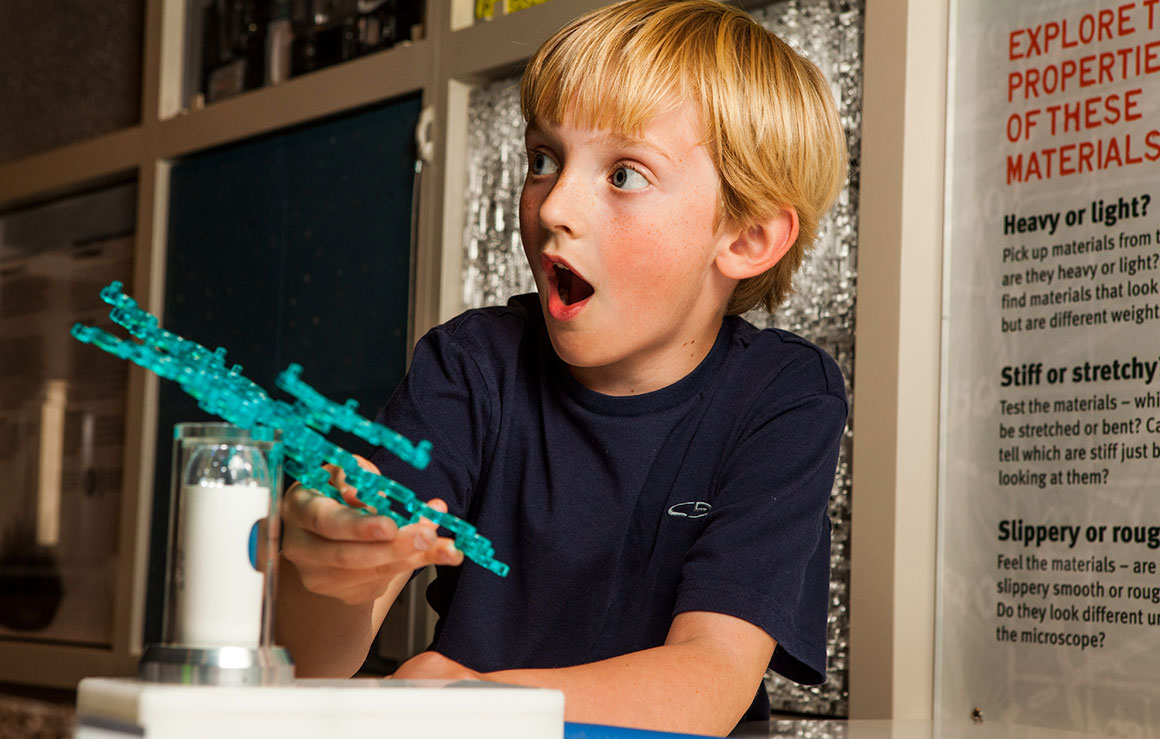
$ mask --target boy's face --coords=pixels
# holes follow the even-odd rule
[[[632,136],[577,126],[569,119],[558,125],[533,120],[526,132],[529,167],[522,194],[520,211],[523,245],[534,275],[553,345],[579,381],[591,389],[614,395],[642,393],[666,386],[689,374],[709,351],[719,329],[725,303],[735,283],[716,270],[715,256],[732,241],[724,226],[715,226],[720,180],[707,150],[701,143],[702,130],[695,107],[688,103],[674,112],[657,117]]]

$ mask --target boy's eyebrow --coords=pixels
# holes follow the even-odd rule
[[[669,153],[644,138],[625,133],[609,131],[605,131],[604,134],[618,144],[625,146],[645,149],[671,162],[673,158]],[[537,134],[546,137],[550,137],[549,133],[534,119],[525,126],[525,138],[531,134]]]
[[[617,142],[623,145],[631,147],[642,148],[651,152],[671,162],[673,161],[669,153],[660,148],[646,139],[628,134],[623,133],[609,132],[608,135]]]

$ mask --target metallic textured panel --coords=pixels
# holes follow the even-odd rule
[[[5,162],[136,125],[140,121],[144,0],[105,0],[93,3],[64,0],[3,0],[0,4],[0,162]]]
[[[504,304],[510,296],[536,290],[523,253],[519,229],[518,213],[520,194],[527,164],[524,146],[524,122],[519,108],[518,77],[499,81],[472,91],[469,106],[467,181],[465,192],[465,221],[462,300],[465,308]]]
[[[755,311],[745,317],[756,325],[787,328],[821,345],[836,358],[846,377],[852,404],[857,236],[857,197],[861,127],[863,0],[787,0],[753,11],[753,16],[820,66],[830,82],[847,135],[850,154],[850,181],[831,213],[821,222],[816,246],[796,276],[796,293],[772,316]],[[518,106],[518,78],[501,80],[473,91],[470,101],[462,298],[464,307],[503,304],[509,296],[536,289],[524,259],[519,235],[518,204],[526,163],[523,148],[523,123]],[[849,553],[852,427],[846,428],[831,504],[833,538],[830,611],[828,628],[829,680],[821,686],[803,687],[769,673],[766,680],[774,710],[843,717],[848,710]]]
[[[862,51],[864,3],[860,0],[787,0],[753,12],[756,19],[817,64],[829,80],[847,136],[850,160],[850,180],[829,215],[822,221],[814,251],[805,260],[795,279],[796,292],[772,317],[756,311],[745,316],[755,325],[783,327],[819,344],[836,359],[847,380],[847,394],[853,407],[856,270],[858,214],[857,199],[859,175],[862,96]],[[848,423],[843,440],[830,507],[832,524],[831,597],[828,630],[829,678],[823,685],[804,687],[768,672],[766,682],[773,710],[840,716],[848,714],[849,553],[853,424]]]

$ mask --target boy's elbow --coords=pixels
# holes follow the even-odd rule
[[[689,724],[702,734],[724,735],[731,731],[744,716],[761,685],[776,643],[765,631],[750,623],[724,614],[689,612],[678,615],[670,632],[668,643],[694,650],[688,664],[693,673],[688,676],[699,684],[691,697],[697,706],[688,716]]]

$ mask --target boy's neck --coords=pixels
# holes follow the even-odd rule
[[[596,367],[582,367],[566,365],[574,379],[589,390],[611,396],[627,396],[640,395],[662,389],[682,380],[694,371],[707,357],[715,344],[724,319],[723,312],[716,319],[695,330],[691,330],[679,346],[680,351],[669,351],[656,354],[642,354],[615,364]]]

